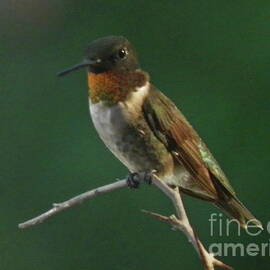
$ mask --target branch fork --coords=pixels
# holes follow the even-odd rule
[[[209,253],[205,248],[197,236],[189,222],[183,203],[181,196],[177,188],[171,188],[165,183],[160,180],[157,175],[153,174],[152,183],[162,191],[166,195],[170,198],[174,205],[176,211],[176,215],[166,216],[156,213],[150,211],[142,210],[144,213],[172,226],[173,230],[181,231],[185,234],[189,241],[193,246],[202,262],[205,270],[214,270],[216,266],[223,268],[223,269],[232,270],[233,268],[216,259],[213,254]],[[29,220],[19,224],[18,227],[21,229],[26,229],[36,225],[42,223],[49,218],[56,215],[61,212],[79,204],[96,196],[110,192],[117,189],[123,188],[128,186],[128,179],[123,179],[107,185],[88,191],[72,198],[66,201],[59,203],[54,203],[52,208],[40,215]],[[144,181],[143,176],[140,182]]]

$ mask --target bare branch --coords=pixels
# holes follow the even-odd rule
[[[18,227],[21,229],[26,229],[36,225],[42,223],[49,218],[58,214],[59,213],[72,207],[80,204],[87,200],[99,195],[110,192],[114,190],[122,188],[127,187],[127,181],[125,178],[124,180],[120,180],[111,184],[106,185],[86,192],[72,198],[66,201],[59,203],[54,203],[52,208],[46,212],[36,217],[25,222],[19,224]]]
[[[168,217],[149,211],[143,210],[143,212],[160,220],[166,223],[172,225],[173,229],[181,231],[185,234],[197,252],[199,256],[203,263],[206,270],[214,270],[216,265],[228,270],[232,270],[233,268],[216,259],[214,256],[207,251],[197,236],[194,232],[189,222],[183,203],[180,193],[177,188],[172,188],[167,185],[156,176],[155,176],[153,180],[154,184],[164,192],[172,201],[176,209],[177,217],[174,214]]]
[[[177,188],[173,189],[163,182],[155,175],[153,175],[152,182],[155,185],[171,199],[174,205],[176,210],[177,216],[173,215],[169,217],[163,216],[159,214],[148,211],[143,210],[143,212],[160,220],[172,226],[175,230],[179,230],[183,232],[187,237],[197,252],[204,265],[206,270],[214,270],[214,266],[218,266],[228,270],[232,270],[231,267],[218,260],[211,254],[206,250],[194,232],[190,224],[182,201],[181,196]],[[51,209],[40,215],[34,218],[20,224],[17,226],[21,229],[25,229],[34,226],[43,222],[49,218],[56,215],[61,212],[72,207],[80,204],[87,200],[99,195],[110,192],[117,189],[123,188],[128,186],[127,178],[89,191],[88,191],[72,198],[66,201],[59,203],[55,203]],[[141,182],[144,182],[143,176],[137,180]]]

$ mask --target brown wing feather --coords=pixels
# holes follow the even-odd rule
[[[152,87],[151,92],[144,102],[143,109],[145,117],[156,136],[162,141],[175,158],[176,161],[185,166],[185,167],[198,183],[208,193],[209,198],[195,193],[191,190],[182,190],[190,195],[198,198],[207,200],[212,199],[216,206],[220,207],[230,216],[237,219],[244,228],[246,220],[252,220],[253,223],[262,229],[261,224],[237,198],[234,191],[229,182],[216,161],[198,135],[182,114],[170,100],[159,91]]]
[[[198,180],[198,184],[202,186],[209,194],[213,198],[217,198],[217,192],[214,186],[208,169],[203,160],[198,146],[201,142],[201,140],[195,131],[182,114],[170,100],[160,92],[151,88],[151,92],[144,105],[144,110],[146,114],[151,114],[152,119],[154,119],[155,129],[157,129],[164,135],[159,137],[167,146],[174,156],[177,161],[185,166],[186,168],[194,178]],[[166,143],[164,140],[165,137]]]

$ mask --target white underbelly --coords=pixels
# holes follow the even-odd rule
[[[127,125],[121,106],[118,104],[111,106],[105,105],[101,102],[93,104],[89,100],[90,111],[93,123],[100,137],[105,144],[117,158],[121,161],[128,167],[127,160],[123,157],[123,153],[119,149],[118,145],[122,143],[120,134],[127,128]]]

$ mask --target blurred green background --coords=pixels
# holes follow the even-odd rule
[[[137,49],[143,69],[150,72],[153,83],[175,101],[206,142],[229,177],[240,198],[265,226],[269,219],[269,123],[270,5],[268,1],[247,0],[239,1],[190,0],[176,1],[122,1],[20,0],[1,0],[0,5],[0,109],[1,133],[0,142],[1,151],[0,192],[0,268],[7,270],[39,270],[168,269],[202,269],[200,261],[185,237],[179,233],[171,231],[169,227],[141,213],[139,209],[148,209],[164,214],[173,214],[173,209],[167,198],[153,187],[143,186],[138,190],[120,190],[97,198],[51,219],[46,223],[24,231],[17,230],[17,224],[48,209],[52,202],[59,202],[84,191],[113,181],[126,175],[127,171],[104,146],[98,137],[90,120],[88,108],[86,76],[82,71],[60,79],[55,76],[56,72],[81,60],[86,44],[99,37],[114,34],[121,34],[131,40]],[[217,233],[211,238],[209,218],[212,212],[220,213],[209,204],[185,197],[186,207],[192,223],[206,245],[213,243],[242,242],[245,246],[251,243],[269,243],[269,233],[264,232],[258,237],[252,237],[243,232],[239,238],[236,228],[229,236],[219,237]],[[268,256],[222,257],[223,261],[239,269],[268,269],[270,261]]]

